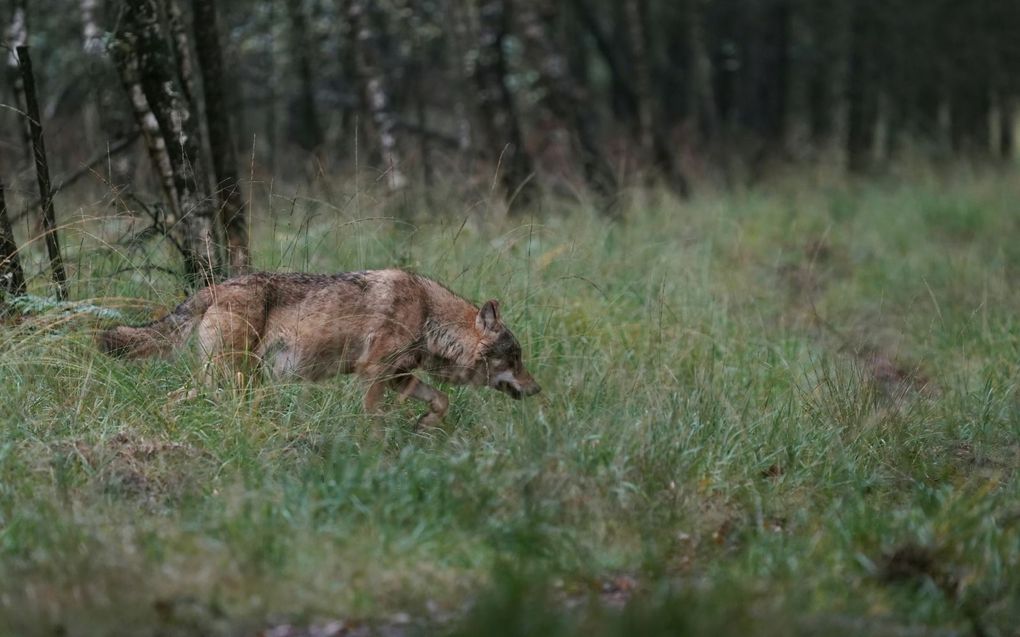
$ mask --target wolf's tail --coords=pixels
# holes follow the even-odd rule
[[[142,326],[119,326],[100,332],[97,337],[97,343],[101,351],[112,356],[127,358],[142,358],[168,355],[176,347],[182,345],[213,302],[212,290],[207,287],[194,294],[178,306],[166,317]]]

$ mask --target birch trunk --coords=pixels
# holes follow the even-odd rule
[[[82,27],[82,35],[83,49],[86,54],[94,56],[99,55],[103,52],[104,48],[102,40],[103,32],[98,23],[97,17],[97,13],[99,9],[99,0],[80,0],[79,6],[81,15]]]
[[[512,93],[506,81],[508,69],[504,49],[504,43],[509,32],[510,22],[508,0],[483,0],[478,13],[478,51],[473,73],[477,88],[477,104],[482,125],[485,129],[491,155],[495,158],[511,213],[527,206],[537,198],[538,189],[533,180],[534,172],[532,159],[523,144],[523,137]]]
[[[119,77],[122,87],[129,99],[133,115],[145,142],[146,150],[161,186],[167,205],[164,221],[167,228],[174,228],[181,219],[181,209],[168,150],[157,120],[142,89],[137,51],[137,39],[134,32],[121,29],[109,44],[109,52]]]
[[[194,85],[194,66],[190,49],[184,15],[178,0],[163,0],[166,5],[167,23],[170,33],[174,59],[176,63],[177,76],[184,99],[190,108],[192,117],[197,121],[197,114]]]
[[[587,98],[585,88],[571,75],[568,61],[557,41],[555,30],[560,6],[556,0],[542,0],[525,5],[521,12],[522,31],[525,47],[531,49],[538,58],[540,84],[544,91],[543,103],[552,115],[564,125],[572,142],[572,146],[580,161],[586,181],[591,189],[602,198],[611,199],[615,194],[617,186],[616,179],[596,140],[590,109],[586,104]]]
[[[17,108],[23,111],[26,107],[24,85],[18,64],[16,52],[17,47],[27,45],[28,35],[27,8],[27,0],[14,0],[12,18],[6,33],[7,59],[7,70],[8,80],[14,94]],[[21,133],[23,156],[26,164],[30,164],[33,158],[30,128],[27,121],[22,117],[18,117],[17,121]]]
[[[166,40],[161,28],[156,0],[128,0],[123,28],[132,32],[137,44],[141,85],[167,146],[175,186],[182,212],[181,220],[187,239],[185,250],[185,267],[192,282],[212,283],[219,261],[214,238],[214,210],[202,171],[201,146],[198,135],[198,123],[191,116],[191,112],[175,77]]]
[[[384,168],[387,186],[391,190],[398,190],[407,185],[408,181],[401,170],[399,155],[395,133],[396,121],[390,106],[390,99],[385,80],[384,74],[379,62],[378,42],[367,3],[363,0],[350,0],[348,7],[348,17],[355,38],[356,67],[364,104],[367,108],[373,127],[373,133],[377,138],[380,157]]]
[[[299,81],[300,90],[289,106],[289,118],[288,127],[298,144],[305,150],[315,150],[322,142],[322,130],[319,120],[316,106],[312,66],[311,42],[308,31],[307,19],[304,12],[304,4],[302,0],[287,0],[285,4],[290,25],[290,56],[295,67],[294,71]]]
[[[666,141],[666,131],[656,114],[653,93],[653,82],[651,68],[649,64],[649,50],[644,11],[644,3],[640,0],[625,0],[623,6],[634,73],[634,94],[636,102],[636,118],[638,142],[645,161],[650,162],[656,172],[680,197],[686,197],[690,194],[688,181],[675,165],[673,154]]]

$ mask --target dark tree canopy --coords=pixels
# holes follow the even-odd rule
[[[1012,158],[1020,87],[1020,3],[1010,0],[943,2],[852,0],[386,0],[371,3],[360,0],[75,0],[72,12],[64,0],[15,1],[5,4],[6,41],[35,45],[45,126],[72,133],[50,140],[58,166],[78,166],[106,144],[140,130],[156,187],[134,184],[160,200],[161,219],[196,273],[225,264],[242,271],[247,264],[246,204],[237,185],[246,168],[284,179],[314,179],[327,165],[335,174],[370,173],[390,192],[443,183],[465,197],[503,203],[511,213],[528,209],[541,192],[587,194],[608,210],[623,186],[656,184],[684,196],[708,184],[758,179],[776,165],[825,162],[853,173],[871,172],[901,156],[992,161]],[[14,108],[0,113],[9,157],[32,159],[28,127]],[[24,82],[9,62],[4,101],[23,103]]]

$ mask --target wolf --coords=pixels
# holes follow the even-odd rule
[[[98,333],[98,347],[107,354],[128,359],[162,356],[183,345],[195,330],[199,349],[206,358],[206,382],[211,382],[214,369],[236,374],[255,365],[267,367],[275,379],[295,378],[316,381],[351,372],[358,376],[368,385],[362,402],[367,413],[376,412],[385,389],[427,403],[429,409],[417,421],[416,428],[437,425],[448,411],[449,398],[414,374],[419,370],[446,383],[491,387],[517,399],[540,393],[540,386],[523,365],[521,345],[501,319],[499,302],[489,299],[480,308],[430,278],[398,268],[330,274],[280,273],[254,273],[235,277],[197,291],[163,318],[139,327],[119,326]]]

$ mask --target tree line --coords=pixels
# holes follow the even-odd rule
[[[608,211],[624,186],[658,183],[685,197],[709,180],[756,180],[773,165],[825,161],[854,173],[869,173],[902,156],[989,161],[1012,159],[1020,79],[1020,2],[1013,0],[349,0],[6,0],[7,80],[4,84],[3,170],[12,174],[36,161],[17,46],[31,45],[44,103],[38,123],[48,130],[76,130],[73,146],[63,136],[56,156],[77,167],[116,142],[139,137],[155,178],[153,221],[172,239],[193,279],[247,268],[246,205],[238,182],[242,155],[270,175],[371,168],[385,190],[452,184],[497,193],[511,212],[531,209],[545,191],[582,192]],[[40,211],[53,196],[40,192]]]

